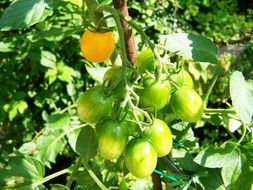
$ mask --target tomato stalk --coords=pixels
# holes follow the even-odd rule
[[[237,145],[237,146],[240,145],[240,144],[245,137],[247,130],[246,125],[243,121],[242,123],[242,135],[240,139],[238,140]]]
[[[100,188],[102,190],[108,190],[108,189],[99,179],[96,175],[91,169],[88,164],[84,163],[83,164],[83,165],[91,177],[96,183]]]
[[[52,179],[64,174],[71,172],[72,167],[71,167],[64,169],[50,175],[43,178],[44,179],[39,180],[32,184],[32,189],[46,182],[51,180]]]
[[[67,182],[66,187],[70,188],[73,182],[73,177],[75,173],[79,168],[82,164],[82,160],[81,157],[77,160],[76,164],[72,167],[72,171],[70,176]]]
[[[126,17],[121,14],[120,15],[122,19],[123,19],[138,32],[141,36],[144,42],[146,42],[148,44],[152,51],[158,61],[157,68],[158,71],[157,76],[158,81],[160,77],[160,76],[162,72],[162,68],[161,63],[163,62],[157,50],[156,51],[156,46],[149,38],[145,33],[141,27],[133,21],[130,17]]]
[[[231,108],[226,109],[220,108],[205,108],[204,113],[209,114],[236,114],[235,110]]]
[[[119,36],[120,50],[121,50],[120,52],[122,60],[122,68],[124,73],[124,78],[126,78],[126,69],[128,65],[131,65],[127,57],[126,51],[126,47],[124,35],[124,31],[121,25],[120,18],[118,12],[113,8],[109,6],[105,5],[100,5],[102,6],[98,6],[96,10],[97,11],[99,12],[106,11],[112,14],[112,18],[113,17],[117,27]],[[125,81],[126,83],[126,80]]]

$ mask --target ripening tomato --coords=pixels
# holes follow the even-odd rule
[[[115,46],[115,40],[113,32],[109,31],[110,32],[98,32],[87,30],[83,33],[80,44],[81,46],[81,51],[83,55],[88,61],[93,62],[102,62],[109,58],[112,54],[114,50]]]
[[[176,115],[179,118],[184,121],[191,122],[195,122],[199,120],[202,116],[204,109],[204,105],[202,100],[198,93],[193,89],[186,86],[183,86],[175,91],[172,95],[171,97],[170,104],[172,110]]]
[[[156,152],[158,157],[162,157],[166,155],[171,151],[172,147],[172,141],[173,143],[172,134],[170,130],[170,129],[165,122],[159,119],[155,119],[152,125],[146,128],[144,132],[144,136],[151,141],[152,144]]]
[[[139,178],[145,177],[151,175],[155,168],[157,163],[157,154],[152,144],[147,140],[143,138],[133,138],[128,144],[126,148],[125,155],[125,163],[127,168],[131,174]]]
[[[137,91],[137,92],[140,98],[140,106],[143,107],[154,107],[156,111],[160,110],[161,109],[169,102],[171,91],[171,85],[169,81],[167,80],[157,80],[150,78],[146,79],[144,79],[143,84],[143,88],[145,88]]]
[[[97,86],[92,88],[91,88],[84,92],[80,97],[77,102],[77,113],[80,119],[81,120],[88,123],[97,123],[102,120],[105,116],[109,116],[111,114],[113,102],[113,98],[109,97],[108,97],[102,92],[101,87],[102,86]]]
[[[194,88],[194,86],[193,81],[191,76],[186,70],[182,69],[179,73],[172,75],[172,78],[176,83],[179,87],[186,86],[191,87],[189,88]]]
[[[114,159],[118,159],[123,153],[127,144],[128,140],[128,134],[126,126],[122,123],[120,123],[111,119],[106,119],[108,120],[103,121],[96,127],[98,131],[98,151],[100,155],[106,159],[112,160]]]

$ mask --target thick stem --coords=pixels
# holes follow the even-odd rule
[[[162,190],[161,178],[160,175],[156,174],[157,173],[152,173],[151,178],[152,176],[153,188],[155,190]]]
[[[121,24],[124,31],[125,42],[126,46],[127,56],[128,60],[133,64],[136,58],[136,50],[133,36],[132,35],[132,30],[131,28],[126,21],[122,20],[121,19]],[[113,4],[115,8],[116,9],[120,11],[124,16],[129,16],[127,5],[127,0],[113,0]]]

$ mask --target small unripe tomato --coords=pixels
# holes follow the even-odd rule
[[[126,148],[125,155],[125,162],[126,166],[130,173],[136,177],[140,178],[148,176],[153,172],[156,166],[157,162],[157,154],[152,144],[147,140],[143,138],[133,138],[128,144]]]
[[[142,74],[148,71],[148,72],[153,73],[155,71],[156,65],[155,58],[151,49],[146,49],[142,51],[141,51],[136,58],[134,65],[139,74]]]
[[[156,152],[158,157],[162,157],[166,155],[171,151],[172,147],[172,141],[173,143],[172,134],[170,130],[170,129],[165,122],[159,119],[155,119],[152,125],[148,127],[147,128],[144,132],[144,136],[151,141],[152,144]]]
[[[77,114],[82,121],[89,123],[97,123],[101,121],[105,116],[109,116],[111,114],[113,102],[113,98],[109,97],[108,97],[102,92],[101,87],[102,86],[97,86],[89,89],[82,94],[79,98],[77,102]]]
[[[109,58],[112,54],[114,50],[115,46],[115,40],[113,32],[109,31],[110,32],[98,32],[87,30],[83,33],[80,44],[81,48],[81,51],[83,55],[88,61],[93,62],[102,62]]]
[[[174,81],[179,87],[186,86],[191,87],[189,88],[194,88],[194,86],[193,81],[191,76],[186,70],[182,69],[180,72],[171,76]]]
[[[202,116],[204,109],[204,105],[202,100],[198,93],[193,89],[186,86],[183,86],[175,91],[172,95],[171,97],[170,104],[172,111],[175,113],[178,118],[184,121],[191,122],[195,122],[199,120]]]
[[[144,79],[143,84],[143,88],[145,88],[137,91],[137,92],[140,98],[140,106],[143,107],[154,107],[156,111],[157,111],[163,108],[168,102],[170,98],[171,94],[171,85],[169,81],[167,80],[157,80],[150,78],[148,79]]]
[[[125,150],[128,140],[128,134],[126,126],[122,123],[117,122],[110,119],[108,119],[97,125],[98,135],[98,151],[100,155],[106,159],[113,160],[113,159],[117,159],[122,155]]]

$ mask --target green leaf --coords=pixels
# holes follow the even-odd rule
[[[203,177],[200,177],[199,180],[201,183],[205,188],[205,190],[227,190],[223,183],[220,171],[220,169],[207,169],[208,175]]]
[[[86,170],[82,171],[77,171],[73,173],[73,178],[77,183],[78,184],[84,186],[93,186],[95,183],[95,181],[94,181]]]
[[[161,36],[160,39],[161,44],[165,46],[165,48],[169,50],[170,52],[174,52],[179,55],[185,58],[186,59],[188,59],[200,62],[209,62],[214,64],[218,63],[216,55],[217,55],[218,50],[216,46],[212,41],[201,36],[193,35],[194,34],[180,33],[171,33],[173,34],[165,35]]]
[[[41,65],[46,66],[44,67],[52,68],[52,69],[56,67],[56,60],[57,62],[56,57],[55,55],[48,51],[42,51],[41,54],[41,59],[40,61]]]
[[[225,186],[229,186],[233,181],[237,181],[240,175],[241,165],[241,160],[239,155],[238,157],[232,160],[227,164],[223,167],[221,172],[223,181],[225,185]]]
[[[251,143],[247,143],[249,144],[246,144],[242,147],[240,147],[241,153],[240,159],[236,162],[232,162],[226,167],[222,169],[222,174],[223,180],[227,187],[226,189],[231,190],[236,190],[244,188],[242,189],[253,189],[253,146]]]
[[[17,29],[21,29],[35,24],[42,21],[48,16],[52,14],[53,12],[52,10],[48,8],[48,5],[45,0],[15,0],[4,12],[0,19],[0,30],[5,31]]]
[[[69,67],[68,66],[63,64],[64,63],[61,63],[57,66],[58,78],[60,80],[68,83],[72,82],[73,78],[73,77],[75,74],[75,72],[73,68]]]
[[[235,148],[235,145],[234,145],[230,143],[226,143],[221,146],[222,147],[215,148],[217,147],[208,147],[200,152],[194,159],[195,162],[200,165],[209,168],[220,168],[227,165],[228,164],[233,161],[235,161],[236,162],[240,156],[240,152],[238,148]]]
[[[9,43],[0,42],[0,52],[9,52],[13,51],[14,45],[13,44],[9,42]]]
[[[186,147],[194,147],[196,144],[197,140],[194,136],[194,133],[191,127],[191,126],[192,125],[187,122],[180,122],[173,125],[172,124],[173,131],[172,131],[175,136],[176,136],[175,141],[181,144]]]
[[[63,150],[66,144],[66,142],[62,135],[62,133],[58,131],[51,131],[42,135],[39,137],[38,138],[36,142],[37,142],[38,146],[38,151],[36,155],[37,158],[44,163],[49,167],[50,167],[50,162],[51,162],[55,163],[57,155],[61,153]]]
[[[238,71],[236,71],[232,73],[230,80],[230,95],[232,100],[232,104],[238,116],[241,120],[247,124],[249,124],[253,115],[253,98],[251,89],[253,88],[252,85],[252,84],[246,82],[244,77],[242,73]]]
[[[51,189],[52,190],[69,190],[69,188],[63,185],[59,184],[54,184]]]
[[[23,190],[28,189],[37,189],[38,184],[36,184],[36,182],[42,180],[45,174],[45,169],[43,164],[34,158],[29,156],[16,156],[11,158],[10,157],[8,168],[6,169],[0,169],[0,183],[1,187],[6,187],[3,189],[8,189],[10,188]]]
[[[96,155],[97,151],[98,142],[95,130],[90,126],[83,127],[79,134],[77,139],[76,146],[76,152],[83,157],[84,161],[87,162],[93,157]]]
[[[46,125],[48,128],[57,129],[64,129],[65,127],[69,127],[70,118],[69,117],[67,114],[53,114],[48,116]]]
[[[173,159],[179,166],[185,170],[191,171],[195,171],[195,172],[199,170],[200,170],[201,167],[194,162],[193,160],[193,156],[186,151],[187,150],[181,149],[173,149],[172,151],[172,155]]]
[[[105,67],[107,68],[98,66],[94,67],[90,67],[86,66],[86,69],[87,71],[93,79],[97,81],[102,84],[103,82],[103,78],[106,71],[112,67]]]

